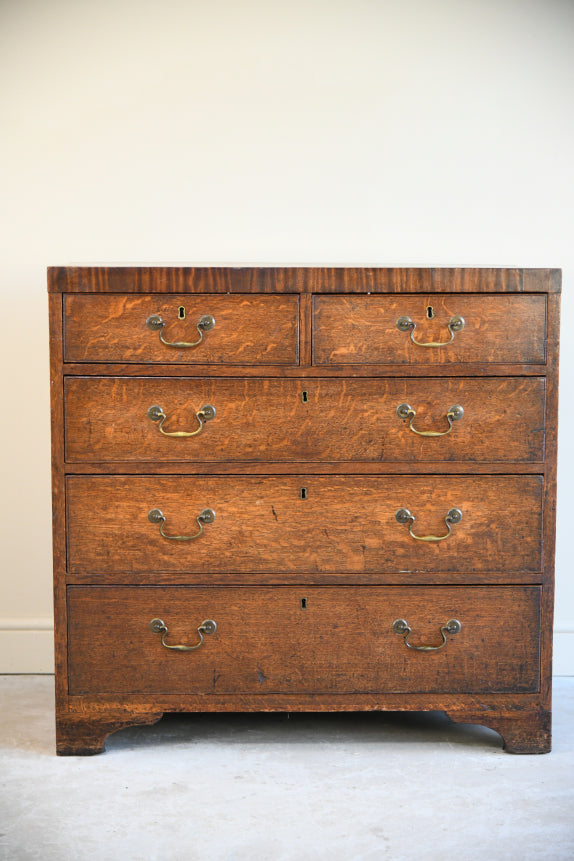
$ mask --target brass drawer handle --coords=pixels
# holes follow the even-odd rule
[[[161,434],[168,437],[184,438],[196,436],[203,431],[204,423],[214,418],[216,414],[215,408],[211,405],[205,405],[195,414],[200,427],[191,432],[179,431],[168,432],[162,428],[167,418],[167,417],[161,406],[154,405],[148,408],[147,413],[147,417],[154,422],[159,422],[158,428]]]
[[[148,328],[154,331],[159,331],[160,342],[169,347],[182,348],[193,348],[199,345],[203,340],[204,332],[209,331],[215,327],[215,319],[210,315],[203,315],[197,323],[197,330],[199,334],[199,340],[192,342],[185,342],[181,341],[171,342],[165,340],[163,336],[163,331],[166,324],[159,315],[152,315],[145,321]]]
[[[426,535],[428,536],[418,536],[414,534],[412,530],[415,521],[415,517],[408,509],[402,508],[396,512],[395,517],[398,523],[408,525],[409,533],[413,539],[426,542],[437,542],[447,539],[451,534],[451,525],[460,523],[462,519],[462,511],[455,508],[449,510],[445,517],[445,521],[448,531],[446,535],[440,536]]]
[[[210,634],[215,633],[217,627],[215,621],[211,620],[204,620],[197,629],[200,638],[200,642],[193,646],[179,645],[170,645],[164,641],[168,633],[168,629],[163,620],[156,618],[149,623],[149,627],[153,632],[162,634],[161,641],[162,645],[167,649],[181,651],[192,651],[200,648],[204,641],[203,634]]]
[[[448,429],[442,432],[430,431],[421,431],[416,429],[413,425],[414,420],[416,416],[416,411],[407,403],[402,403],[397,407],[396,412],[399,417],[407,422],[410,418],[409,429],[416,434],[425,437],[439,437],[450,433],[453,426],[453,421],[460,420],[464,414],[463,406],[458,405],[451,406],[446,414],[446,418],[449,424]]]
[[[159,524],[159,533],[165,539],[177,541],[188,541],[198,539],[203,533],[203,524],[213,523],[216,517],[215,512],[211,509],[204,509],[196,518],[199,528],[198,532],[192,536],[178,535],[168,535],[162,530],[167,519],[160,509],[153,509],[148,512],[148,520],[152,523]]]
[[[392,627],[393,632],[398,634],[404,637],[405,645],[409,648],[414,650],[427,652],[432,651],[437,651],[441,649],[446,645],[447,641],[446,634],[453,635],[459,633],[462,627],[460,622],[455,619],[450,619],[445,625],[441,626],[440,630],[442,637],[442,643],[437,646],[424,645],[418,646],[412,644],[407,640],[412,630],[404,619],[396,619]]]
[[[410,332],[410,338],[413,344],[423,347],[441,347],[450,344],[453,340],[455,334],[464,328],[465,322],[463,317],[456,315],[451,318],[448,324],[448,329],[450,333],[450,337],[448,341],[436,342],[422,342],[414,340],[414,331],[416,327],[416,323],[408,316],[401,316],[397,321],[396,325],[400,332]]]

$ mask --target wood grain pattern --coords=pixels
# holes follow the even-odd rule
[[[49,268],[53,457],[57,749],[63,755],[102,751],[106,735],[126,725],[152,723],[165,711],[445,710],[453,720],[486,724],[502,734],[508,752],[533,753],[550,750],[550,728],[560,270],[550,269],[480,268],[53,267]],[[152,312],[169,316],[168,336],[187,338],[194,313],[214,313],[216,326],[193,356],[162,346],[144,322]],[[145,416],[150,395],[170,412],[167,429],[182,429],[202,404],[214,402],[218,415],[195,440],[165,440]],[[164,614],[172,636],[189,643],[200,621],[217,613],[218,630],[197,653],[169,653],[147,627],[153,614]],[[146,517],[151,505],[165,509],[168,530],[185,531],[202,507],[210,505],[218,514],[201,539],[185,546],[166,541]],[[415,533],[444,533],[445,505],[462,508],[463,520],[442,544],[419,544],[393,519],[396,507],[409,507],[416,516]],[[439,652],[412,652],[389,628],[398,616],[409,620],[414,643],[438,643],[446,617],[460,617],[464,628]],[[467,324],[450,345],[435,351],[414,346],[395,327],[394,314],[416,318],[416,339],[444,340],[449,316],[462,313]],[[417,409],[416,428],[445,428],[444,410],[460,402],[466,414],[446,438],[417,438],[395,414],[399,401]],[[175,319],[179,304],[186,308],[185,322]],[[201,443],[200,454],[186,443]]]
[[[172,296],[128,295],[69,295],[65,297],[64,313],[65,333],[65,360],[75,362],[153,362],[181,364],[296,364],[298,360],[298,333],[299,313],[297,296],[192,296],[181,294]],[[145,323],[151,315],[159,315],[166,325],[163,331],[164,340],[194,342],[199,339],[197,324],[203,315],[211,315],[215,320],[215,328],[204,333],[202,342],[195,348],[174,348],[161,343],[158,331],[151,330]],[[185,319],[178,319],[179,307],[184,309]]]
[[[289,267],[117,267],[113,266],[83,267],[66,267],[49,267],[48,272],[48,288],[50,292],[79,293],[247,293],[372,292],[395,293],[446,292],[478,293],[507,292],[560,292],[560,269],[463,268]]]
[[[177,474],[185,475],[295,475],[310,471],[314,474],[321,475],[339,474],[344,475],[394,475],[399,467],[402,474],[431,475],[437,473],[446,475],[521,474],[545,474],[547,468],[542,463],[505,463],[441,461],[394,463],[349,461],[331,462],[313,462],[311,471],[309,462],[293,461],[289,462],[219,461],[210,462],[192,461],[177,461]],[[106,475],[130,475],[146,474],[169,475],[174,473],[174,464],[169,462],[95,461],[90,463],[69,463],[64,466],[65,474]]]
[[[207,462],[231,460],[275,461],[371,461],[381,463],[442,461],[508,463],[543,462],[545,378],[514,378],[394,380],[314,379],[215,379],[211,378],[163,379],[113,378],[68,378],[66,386],[66,456],[69,463],[102,461]],[[216,415],[196,437],[168,439],[146,415],[149,406],[159,405],[168,417],[164,431],[193,431],[199,426],[195,414],[205,403],[216,407]],[[408,402],[417,413],[413,428],[443,433],[449,426],[445,415],[453,405],[463,405],[464,415],[448,435],[434,438],[418,436],[396,413],[398,405]]]
[[[64,423],[64,385],[62,369],[62,295],[49,295],[50,350],[51,451],[52,509],[53,585],[54,607],[55,657],[55,685],[56,707],[59,714],[64,714],[68,707],[66,634],[67,628],[67,609],[65,587],[66,557],[66,527],[64,462],[65,458],[63,429]]]
[[[560,330],[560,294],[552,294],[548,298],[549,357],[553,364],[552,371],[548,373],[547,386],[548,395],[546,407],[547,411],[548,433],[546,448],[546,464],[544,510],[544,528],[543,563],[547,578],[547,585],[543,592],[542,603],[543,621],[541,627],[542,693],[549,716],[551,705],[553,635],[555,547],[557,488],[557,454],[559,371],[558,365]],[[548,740],[547,744],[550,749],[550,721],[547,727]]]
[[[481,362],[498,363],[509,362],[544,363],[546,343],[546,297],[542,295],[524,295],[474,296],[458,294],[435,296],[421,294],[414,296],[314,296],[313,345],[314,364],[332,364],[383,363],[436,365],[434,364]],[[416,325],[413,337],[420,342],[449,342],[448,322],[455,315],[464,317],[465,327],[455,334],[453,341],[437,348],[426,348],[413,344],[409,332],[400,332],[396,325],[398,318],[409,316]],[[433,318],[427,319],[427,308],[432,308]]]
[[[111,691],[119,693],[183,693],[196,690],[218,693],[316,692],[421,691],[536,691],[538,687],[538,638],[540,591],[539,587],[407,588],[332,587],[307,589],[275,588],[107,588],[72,586],[68,591],[70,622],[70,688],[72,694]],[[403,617],[412,628],[411,639],[414,645],[440,645],[440,627],[453,617],[463,626],[440,651],[423,653],[407,648],[402,637],[392,632],[393,621]],[[204,643],[196,652],[173,652],[162,647],[160,636],[150,631],[149,621],[160,617],[168,628],[167,643],[193,645],[198,642],[197,627],[207,618],[217,623],[216,633],[204,636]],[[306,609],[301,609],[301,598],[306,597]]]
[[[548,293],[550,295],[560,294],[562,287],[562,270],[555,268],[553,269],[524,269],[522,278],[523,288],[526,292],[533,292]],[[553,330],[553,334],[559,334]]]
[[[104,373],[111,376],[179,377],[190,372],[194,376],[215,377],[237,376],[254,378],[268,377],[281,378],[300,378],[303,374],[308,379],[321,377],[330,378],[375,378],[396,377],[399,371],[401,377],[426,378],[431,371],[433,377],[530,376],[545,375],[553,369],[549,367],[550,354],[546,364],[504,363],[435,364],[431,367],[423,365],[392,364],[314,365],[305,364],[302,356],[299,365],[240,365],[224,364],[220,365],[199,363],[188,370],[177,364],[107,363],[64,363],[63,372],[70,376],[100,376]]]
[[[529,718],[540,706],[542,690],[532,692],[469,692],[462,695],[456,692],[434,692],[431,698],[427,692],[395,693],[386,691],[323,694],[310,692],[268,693],[264,698],[254,691],[232,694],[192,691],[183,694],[158,693],[152,697],[148,694],[132,694],[128,697],[110,691],[93,694],[77,694],[69,698],[69,715],[75,718],[93,716],[101,719],[114,709],[122,706],[128,712],[133,709],[137,715],[145,711],[155,713],[162,708],[164,712],[182,712],[191,711],[215,713],[250,711],[277,712],[328,712],[361,710],[370,711],[445,711],[456,721],[456,715],[464,716],[471,711],[493,716]]]
[[[68,571],[74,573],[132,572],[156,578],[160,572],[203,572],[208,578],[218,571],[228,578],[240,572],[282,574],[291,579],[296,574],[363,572],[392,573],[398,582],[413,582],[411,574],[446,573],[498,572],[506,578],[540,570],[542,483],[540,476],[389,476],[383,477],[302,475],[269,477],[69,476],[67,486],[68,512]],[[445,516],[451,508],[460,508],[464,517],[447,540],[435,543],[415,541],[395,519],[396,510],[406,507],[416,516],[415,534],[446,535]],[[158,508],[165,514],[167,534],[193,534],[197,531],[196,516],[206,508],[215,510],[216,521],[204,527],[204,533],[197,541],[177,542],[164,539],[147,517],[149,511]],[[301,487],[307,490],[307,499],[301,499]]]

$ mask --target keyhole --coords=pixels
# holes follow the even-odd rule
[[[307,609],[307,598],[301,598],[301,603],[300,601],[301,609],[303,610]]]
[[[300,496],[302,500],[306,500],[308,497],[308,491],[306,487],[302,487],[300,491]]]
[[[178,318],[183,320],[184,318],[185,320],[185,310],[184,306],[179,306],[178,311]]]
[[[302,394],[302,401],[303,403],[307,403],[309,399],[308,395],[308,391],[303,391]]]
[[[428,319],[432,319],[434,316],[434,312],[433,308],[430,304],[426,309],[426,315]]]

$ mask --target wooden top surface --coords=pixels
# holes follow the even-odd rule
[[[272,267],[236,267],[92,266],[48,267],[48,291],[52,293],[354,293],[422,293],[445,292],[477,293],[490,292],[515,293],[558,293],[561,289],[561,269],[480,268],[444,268]]]

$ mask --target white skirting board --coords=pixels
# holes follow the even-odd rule
[[[51,617],[40,617],[38,618],[0,618],[0,674],[48,674],[54,672],[53,621]]]
[[[574,676],[574,621],[568,622],[564,622],[556,621],[554,628],[553,667],[553,675],[560,676]]]
[[[18,619],[0,618],[0,674],[48,674],[54,672],[53,626],[52,619],[48,617]],[[554,637],[554,676],[574,676],[574,621],[567,623],[556,622]]]

